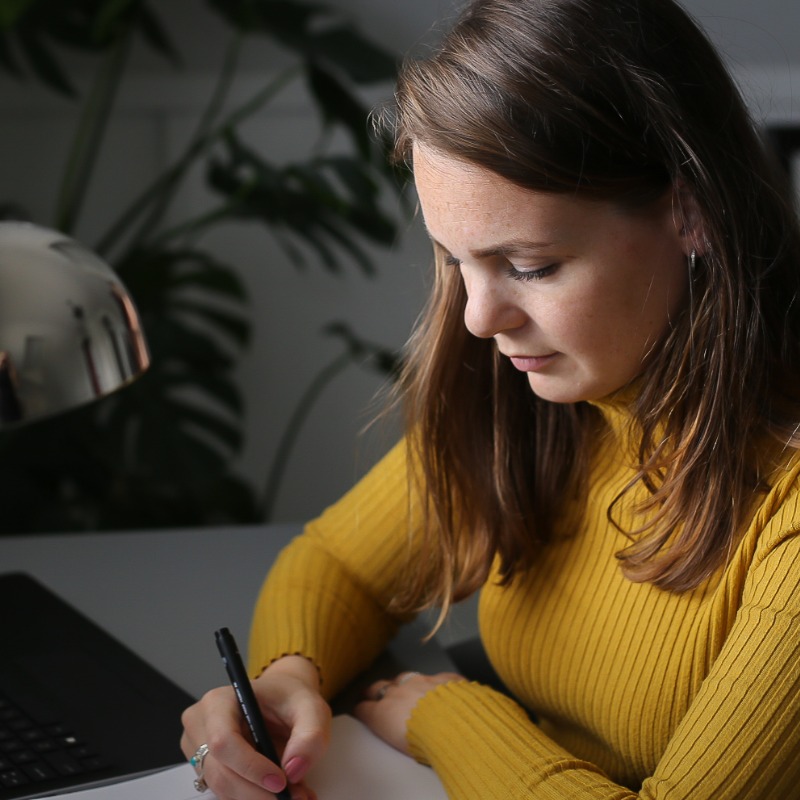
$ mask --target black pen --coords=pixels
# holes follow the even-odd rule
[[[216,643],[242,711],[251,732],[257,750],[276,764],[280,766],[280,761],[268,733],[250,682],[245,670],[235,639],[226,627],[215,632]],[[288,786],[275,794],[279,800],[292,800]]]

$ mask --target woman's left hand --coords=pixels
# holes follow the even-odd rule
[[[415,672],[400,673],[394,680],[379,680],[367,688],[365,700],[355,706],[354,715],[374,733],[389,744],[404,753],[410,755],[407,740],[407,724],[413,709],[419,700],[429,691],[444,683],[465,679],[459,674],[446,672],[433,675],[425,675]]]

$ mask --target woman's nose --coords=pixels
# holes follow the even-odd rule
[[[484,274],[476,274],[466,269],[461,269],[467,296],[467,300],[464,316],[465,326],[475,336],[481,338],[490,338],[501,332],[520,327],[524,322],[524,313],[517,303],[512,288],[502,285],[502,278]]]

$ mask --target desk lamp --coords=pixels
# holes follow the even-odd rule
[[[149,356],[136,309],[123,284],[107,264],[76,241],[56,231],[24,222],[0,222],[0,429],[54,414],[103,396],[131,382],[149,366]]]

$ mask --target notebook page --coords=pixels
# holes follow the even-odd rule
[[[422,765],[391,747],[375,736],[361,723],[351,716],[341,715],[333,719],[330,745],[322,761],[309,772],[305,782],[317,793],[319,800],[419,800],[448,800],[443,786],[432,769]],[[93,789],[59,795],[51,800],[215,800],[212,792],[197,793],[193,787],[195,771],[186,763],[151,775]]]
[[[193,782],[196,776],[194,770],[187,762],[146,776],[90,789],[51,796],[49,800],[201,800],[217,800],[211,791],[200,794],[193,787]]]
[[[391,747],[373,734],[361,723],[351,716],[342,715],[334,718],[330,745],[323,760],[311,770],[305,782],[318,793],[319,800],[420,800],[448,800],[445,791],[434,771]]]

